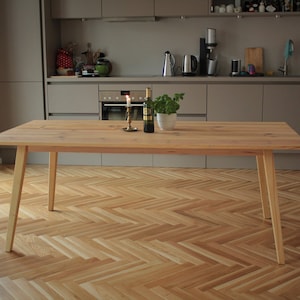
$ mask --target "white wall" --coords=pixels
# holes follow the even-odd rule
[[[264,47],[264,53],[265,71],[272,70],[276,71],[283,62],[283,54],[286,41],[291,38],[295,44],[295,51],[289,62],[289,74],[300,75],[300,16],[276,18],[272,17],[246,17],[239,19],[232,17],[193,18],[184,20],[176,19],[164,19],[154,22],[119,22],[115,23],[96,20],[81,21],[77,20],[62,20],[62,29],[61,40],[63,46],[70,41],[79,43],[77,52],[85,51],[87,42],[91,42],[93,50],[102,49],[113,64],[113,70],[112,75],[128,76],[133,75],[161,75],[164,51],[169,50],[176,56],[177,65],[181,66],[181,59],[184,54],[190,54],[199,55],[199,37],[205,37],[207,28],[216,28],[218,45],[216,49],[219,59],[219,75],[228,75],[230,71],[230,63],[232,58],[240,58],[244,62],[244,49],[248,47]]]

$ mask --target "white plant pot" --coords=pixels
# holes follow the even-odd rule
[[[173,130],[175,127],[177,114],[175,113],[171,114],[167,114],[157,113],[157,121],[158,125],[161,130]]]

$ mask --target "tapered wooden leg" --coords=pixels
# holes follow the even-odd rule
[[[18,215],[21,196],[23,184],[26,165],[26,162],[28,150],[27,146],[18,146],[17,149],[15,165],[14,170],[14,176],[13,181],[12,194],[10,208],[8,223],[8,227],[6,243],[6,252],[10,252],[12,250],[15,233]]]
[[[274,159],[272,151],[263,151],[263,159],[266,178],[267,191],[268,191],[270,209],[272,222],[274,239],[275,243],[278,264],[284,264],[285,262],[282,233],[281,224],[279,205],[277,189],[276,178],[275,170]]]
[[[266,177],[264,164],[263,157],[262,155],[257,155],[256,158],[258,174],[260,188],[260,192],[262,205],[263,216],[265,219],[269,219],[271,217],[270,214],[269,202],[268,197],[268,193],[266,181]]]
[[[49,173],[48,177],[49,183],[49,189],[48,196],[49,194],[48,205],[48,210],[53,212],[54,208],[55,193],[56,179],[57,161],[58,153],[56,152],[50,152],[49,155]]]

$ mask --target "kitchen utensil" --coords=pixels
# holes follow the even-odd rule
[[[213,59],[208,59],[207,68],[207,75],[212,76],[216,75],[217,62],[217,58]]]
[[[165,54],[163,68],[162,76],[174,76],[175,61],[175,57],[169,52],[171,51],[166,51]]]
[[[263,73],[264,71],[263,50],[263,48],[259,47],[255,47],[257,48],[246,48],[245,51],[245,66],[248,66],[249,64],[253,64],[257,73]]]
[[[196,75],[197,70],[198,66],[198,62],[196,57],[193,55],[184,55],[183,59],[182,70],[182,75],[185,76],[192,76]]]
[[[241,70],[241,60],[239,59],[233,59],[231,62],[231,74],[232,76],[236,76],[240,74]]]
[[[284,55],[285,60],[287,60],[291,55],[292,57],[292,55],[294,51],[294,45],[293,41],[289,39],[286,44],[285,46]]]
[[[109,76],[109,75],[112,70],[112,66],[111,62],[107,59],[103,58],[99,58],[95,66],[95,70],[98,71],[99,76],[106,77],[104,76]]]
[[[282,72],[283,76],[287,76],[288,74],[288,61],[289,57],[291,57],[294,51],[294,45],[293,41],[289,39],[286,44],[285,46],[284,53],[284,65],[280,67],[279,68],[278,70]]]

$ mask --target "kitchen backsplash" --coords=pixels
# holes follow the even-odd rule
[[[161,75],[165,50],[169,50],[175,56],[179,74],[183,55],[188,54],[199,55],[199,44],[200,37],[205,37],[207,28],[216,28],[216,39],[218,44],[215,51],[218,56],[219,66],[218,75],[229,75],[231,67],[231,59],[236,58],[241,59],[243,65],[245,48],[252,47],[264,47],[264,71],[277,71],[279,66],[283,65],[285,45],[288,39],[293,39],[295,46],[294,54],[289,60],[289,75],[300,75],[300,37],[299,33],[300,23],[300,16],[275,18],[271,17],[244,17],[240,19],[231,17],[194,18],[180,19],[161,19],[155,22],[107,22],[100,20],[89,20],[85,21],[73,20],[67,20],[61,21],[61,42],[63,46],[70,42],[79,43],[76,50],[77,54],[85,51],[89,41],[94,51],[101,49],[112,63],[113,67],[111,75],[120,76],[126,76]]]

